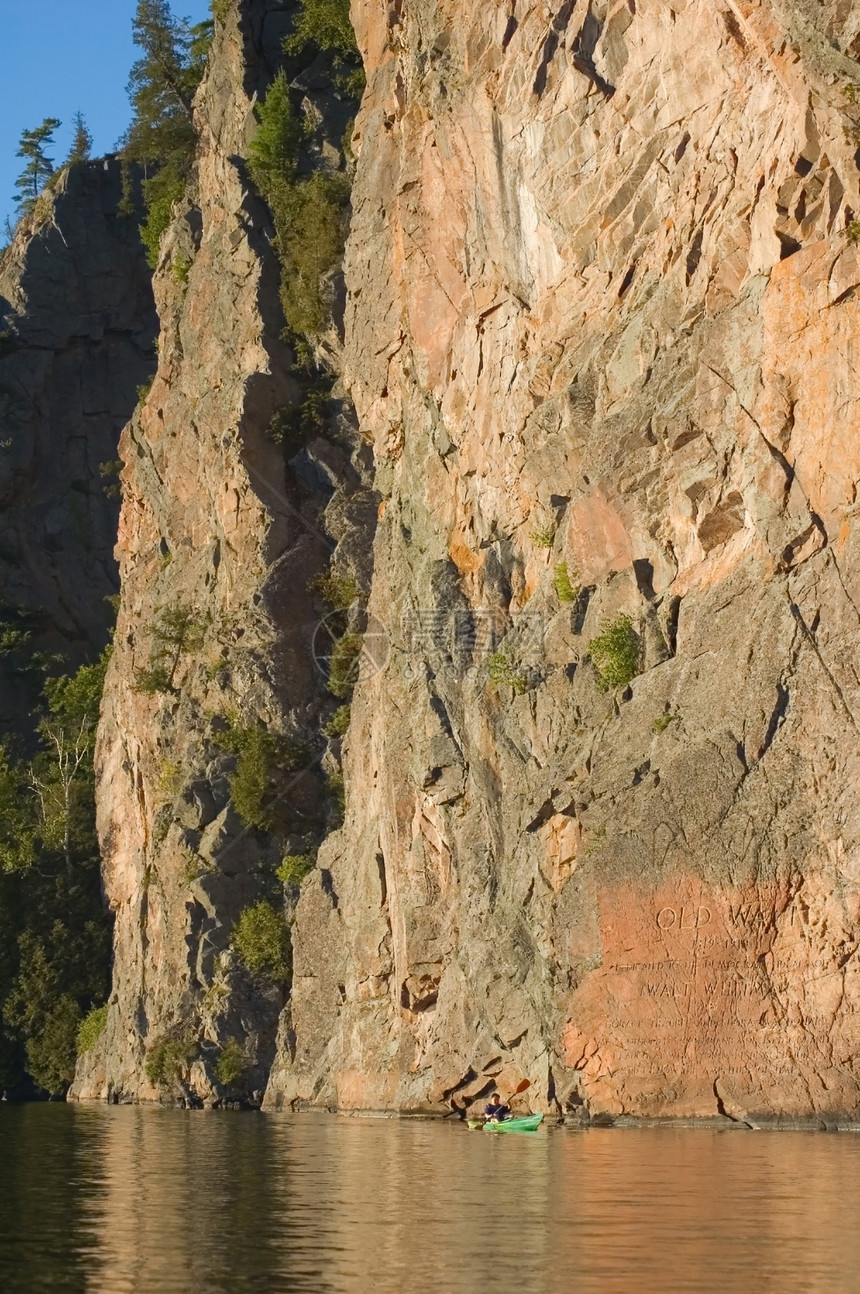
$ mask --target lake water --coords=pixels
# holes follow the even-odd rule
[[[245,1291],[307,1291],[316,1294],[636,1294],[860,1291],[860,1136],[677,1129],[574,1130],[551,1127],[536,1134],[489,1135],[449,1123],[54,1105],[0,1106],[0,1289],[6,1294],[70,1291],[92,1294],[239,1294]]]

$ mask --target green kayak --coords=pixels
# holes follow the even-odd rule
[[[543,1118],[541,1114],[511,1118],[499,1123],[488,1122],[484,1124],[484,1131],[503,1132],[522,1132],[538,1130]]]

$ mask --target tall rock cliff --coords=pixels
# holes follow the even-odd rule
[[[641,1115],[851,1121],[860,1115],[860,674],[860,532],[857,521],[860,282],[860,18],[851,4],[783,0],[352,0],[369,83],[354,142],[359,159],[347,272],[346,379],[374,454],[381,504],[369,609],[386,631],[387,651],[366,659],[345,744],[347,816],[303,886],[293,933],[294,977],[267,1104],[434,1111],[475,1099],[492,1086],[574,1119]]]
[[[123,500],[118,543],[122,597],[97,749],[98,815],[106,893],[115,916],[114,977],[106,1028],[97,1046],[81,1058],[72,1099],[179,1099],[210,1104],[261,1099],[274,1053],[276,1028],[284,999],[280,976],[254,975],[230,947],[236,923],[250,908],[283,913],[285,888],[275,874],[285,852],[301,859],[318,836],[325,813],[319,716],[332,709],[311,650],[317,610],[308,584],[335,546],[318,515],[338,480],[351,474],[348,451],[321,439],[298,450],[299,465],[286,469],[283,422],[302,405],[284,330],[271,216],[249,179],[245,161],[257,124],[253,106],[272,82],[297,11],[297,0],[245,0],[221,8],[208,71],[194,104],[199,143],[195,179],[162,240],[154,290],[161,324],[157,373],[147,398],[121,439]],[[321,73],[306,94],[319,100]],[[340,345],[334,328],[328,351]]]
[[[118,574],[113,555],[119,506],[116,472],[118,435],[137,402],[137,390],[154,372],[156,320],[149,273],[138,234],[139,210],[121,216],[122,181],[119,160],[112,158],[66,168],[32,215],[24,219],[0,263],[0,596],[5,635],[0,663],[0,725],[20,729],[27,726],[33,701],[25,688],[27,657],[34,649],[66,657],[73,665],[96,657],[107,642],[113,614],[105,599],[118,591]],[[30,635],[25,655],[8,649],[22,628]]]

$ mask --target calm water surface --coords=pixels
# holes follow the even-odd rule
[[[0,1106],[0,1290],[7,1294],[65,1291],[105,1294],[239,1294],[244,1291],[307,1291],[316,1294],[568,1294],[636,1294],[860,1291],[860,1136],[684,1130],[548,1130],[532,1135],[490,1136],[443,1123],[194,1112],[135,1107]]]

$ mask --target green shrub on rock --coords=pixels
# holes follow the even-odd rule
[[[532,542],[538,547],[545,548],[552,548],[555,540],[556,529],[555,524],[551,523],[539,528],[531,533]]]
[[[313,870],[315,863],[315,858],[313,854],[304,854],[302,855],[286,855],[276,872],[277,877],[285,886],[298,887],[305,878]]]
[[[193,262],[192,258],[181,254],[174,257],[171,268],[171,276],[176,284],[182,286],[187,284],[189,275]]]
[[[294,33],[283,44],[288,53],[299,53],[307,43],[312,43],[322,50],[333,50],[345,53],[357,53],[356,37],[351,23],[349,0],[303,0],[301,12],[297,20]]]
[[[516,696],[523,695],[528,689],[528,679],[526,675],[518,670],[514,662],[502,651],[491,653],[487,659],[488,674],[489,680],[494,686],[510,686]]]
[[[326,736],[333,739],[344,735],[349,730],[351,714],[351,710],[350,705],[346,704],[339,707],[324,726],[323,731]]]
[[[553,585],[559,601],[563,603],[570,603],[575,601],[580,589],[574,588],[566,561],[562,561],[556,565],[553,578]]]
[[[324,292],[323,281],[342,259],[347,234],[351,184],[347,175],[317,172],[307,179],[286,187],[272,201],[282,262],[282,303],[289,330],[299,336],[314,337],[330,323],[331,309]]]
[[[347,632],[335,643],[329,657],[328,689],[334,696],[347,700],[351,697],[358,679],[363,642],[362,634]]]
[[[96,1045],[105,1029],[107,1022],[108,1008],[106,1004],[99,1007],[93,1008],[81,1022],[77,1032],[77,1053],[80,1055],[90,1050]]]
[[[621,614],[604,625],[603,632],[592,640],[590,647],[591,658],[597,672],[599,688],[604,691],[624,691],[637,672],[640,647],[640,640],[629,615]]]
[[[174,1083],[188,1066],[196,1051],[196,1044],[186,1035],[163,1037],[148,1051],[144,1066],[147,1079],[155,1087],[168,1087]]]
[[[309,582],[308,587],[310,591],[319,593],[322,598],[338,610],[348,610],[359,596],[359,590],[355,580],[351,573],[341,573],[330,571],[319,574]]]
[[[345,816],[346,804],[346,796],[345,781],[343,775],[337,771],[326,774],[325,783],[325,799],[327,808],[328,824],[328,830],[333,831],[338,830],[343,824]]]
[[[323,281],[342,259],[348,224],[351,183],[346,173],[317,171],[308,176],[299,175],[297,167],[302,127],[291,102],[288,80],[283,68],[273,81],[263,102],[255,109],[260,128],[250,146],[248,163],[251,177],[273,214],[281,270],[281,297],[288,330],[292,337],[309,339],[319,334],[330,322],[331,312]],[[296,54],[307,44],[351,35],[351,57],[358,59],[347,7],[342,0],[326,0],[318,15],[307,0],[294,37],[288,43]],[[323,11],[329,4],[333,11],[327,16]]]
[[[237,737],[238,756],[235,770],[229,780],[232,805],[246,826],[265,827],[270,822],[270,815],[266,800],[271,778],[271,762],[274,755],[275,743],[271,734],[261,728],[239,730]]]
[[[295,772],[303,768],[312,757],[311,748],[297,737],[290,738],[274,733],[259,725],[245,726],[237,722],[235,718],[230,719],[228,728],[216,736],[218,746],[237,756],[235,768],[229,779],[231,799],[234,808],[246,826],[266,830],[272,826],[272,814],[277,798],[277,774]]]
[[[166,166],[155,178],[142,182],[147,212],[147,220],[140,227],[140,236],[146,250],[147,261],[151,269],[156,269],[158,264],[161,238],[171,221],[173,205],[182,199],[185,191],[186,181],[182,176],[173,174]]]
[[[290,973],[289,937],[285,919],[269,902],[261,901],[243,910],[233,929],[232,944],[240,960],[252,974],[276,983],[287,981]]]
[[[239,1083],[245,1071],[246,1066],[244,1052],[237,1039],[229,1039],[223,1048],[216,1065],[216,1074],[219,1082],[227,1086],[233,1086]]]

